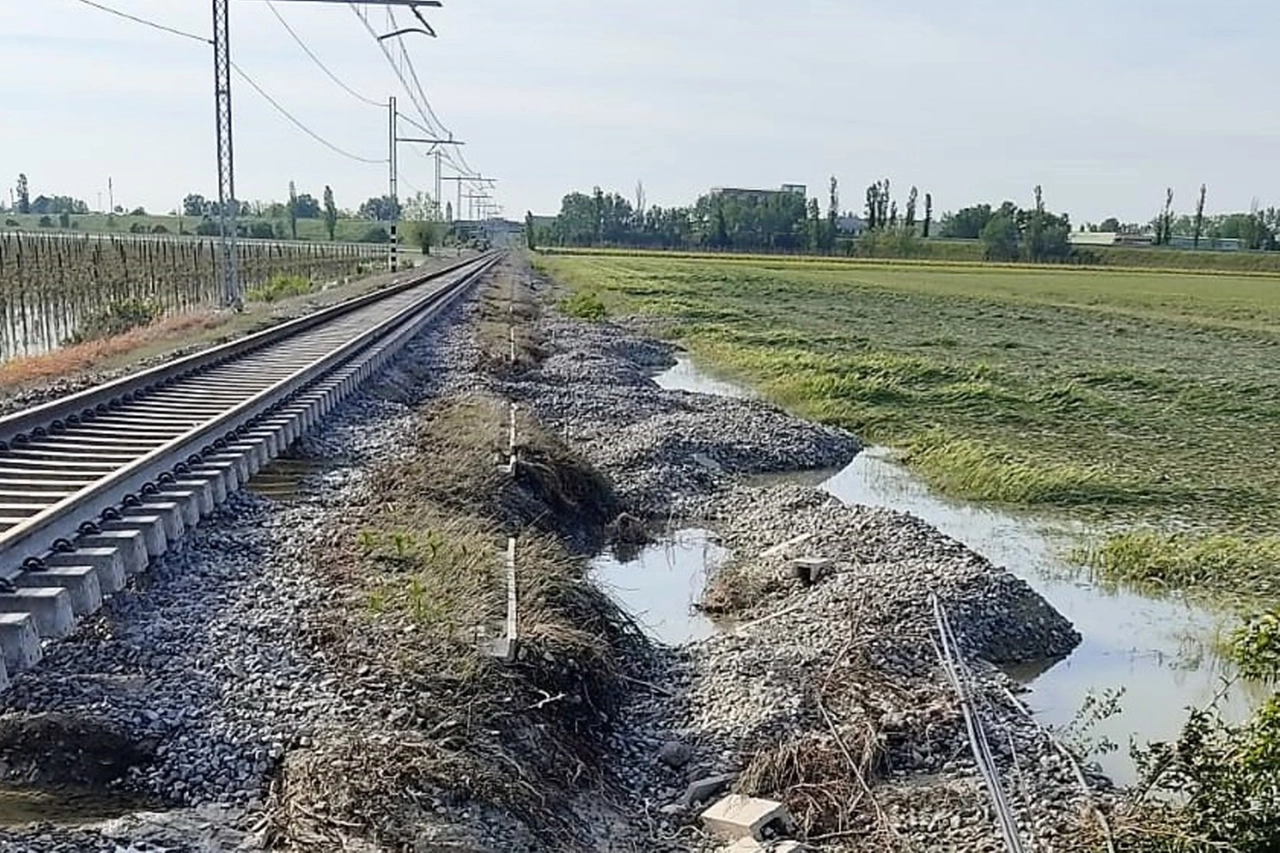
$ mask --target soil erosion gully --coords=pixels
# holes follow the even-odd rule
[[[142,570],[259,470],[338,405],[428,323],[455,302],[501,255],[488,253],[214,348],[0,419],[0,646],[3,650],[0,690],[8,685],[8,674],[34,665],[41,657],[41,639],[59,638],[73,631],[77,619],[97,611],[104,597],[123,589],[129,576]]]

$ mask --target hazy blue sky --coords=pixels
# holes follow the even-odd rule
[[[642,179],[652,204],[686,203],[710,186],[805,183],[822,194],[829,174],[841,178],[845,207],[860,209],[866,184],[886,175],[904,196],[911,183],[933,193],[939,212],[979,201],[1029,201],[1033,184],[1042,183],[1049,207],[1070,211],[1074,221],[1151,218],[1170,184],[1186,210],[1203,180],[1212,210],[1247,209],[1251,198],[1280,205],[1280,56],[1273,48],[1280,8],[1263,0],[1168,1],[920,0],[910,3],[856,0],[651,0],[641,3],[607,0],[450,0],[430,15],[441,38],[411,40],[416,67],[441,119],[463,140],[471,165],[501,179],[497,192],[509,215],[555,211],[564,192],[597,184],[629,194]],[[73,0],[0,0],[0,183],[9,187],[19,170],[29,174],[33,193],[73,194],[94,204],[112,175],[119,204],[168,211],[189,191],[215,195],[210,49],[113,18]],[[313,66],[260,0],[232,0],[235,60],[288,108],[334,143],[366,157],[385,157],[385,114],[350,97]],[[315,196],[329,182],[345,207],[386,190],[386,166],[356,164],[328,151],[290,126],[245,85],[236,84],[237,195],[246,200],[283,197],[290,178]],[[318,54],[353,87],[379,100],[396,91],[394,76],[369,35],[345,5],[280,3],[276,5]],[[185,29],[209,32],[208,0],[103,0],[113,6]],[[401,154],[404,177],[422,189],[431,187],[433,168],[407,145]]]

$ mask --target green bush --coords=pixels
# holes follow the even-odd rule
[[[148,325],[158,319],[161,313],[160,307],[153,303],[137,299],[130,299],[112,303],[101,311],[88,317],[66,343],[73,344],[110,337],[124,333],[132,329]]]
[[[1227,649],[1227,654],[1238,666],[1242,675],[1250,679],[1272,683],[1280,681],[1280,607],[1254,615],[1232,634]]]
[[[571,316],[590,321],[599,321],[605,319],[608,313],[606,307],[599,297],[593,292],[578,291],[560,303],[561,311]]]
[[[1241,853],[1265,853],[1276,850],[1280,824],[1280,800],[1276,780],[1280,778],[1280,696],[1273,696],[1245,724],[1226,724],[1215,707],[1194,711],[1177,741],[1134,751],[1142,781],[1138,790],[1150,794],[1148,819],[1126,827],[1120,839],[1121,849],[1178,853],[1197,853],[1220,850]]]
[[[311,281],[304,277],[295,275],[276,274],[265,284],[249,289],[247,296],[250,301],[271,303],[284,299],[307,294],[313,291],[314,287]]]
[[[360,238],[359,242],[368,243],[384,244],[390,242],[390,235],[384,227],[380,226],[373,226]]]

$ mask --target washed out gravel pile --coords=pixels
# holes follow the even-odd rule
[[[643,809],[631,824],[650,850],[716,850],[698,827],[699,797],[712,798],[727,790],[786,799],[806,830],[835,834],[815,847],[826,850],[1002,850],[989,799],[970,753],[960,706],[938,663],[933,595],[947,614],[973,676],[974,699],[1026,840],[1045,850],[1074,850],[1087,841],[1088,809],[1111,796],[1105,779],[1091,772],[1088,794],[1047,736],[1009,697],[1013,683],[994,666],[1067,655],[1081,640],[1072,626],[1025,583],[912,516],[883,509],[845,506],[822,490],[796,485],[752,487],[734,475],[843,465],[860,449],[852,436],[801,421],[760,402],[659,389],[650,377],[674,362],[671,348],[617,325],[579,322],[550,313],[538,325],[547,359],[508,387],[613,479],[634,509],[715,530],[733,557],[710,584],[706,600],[732,609],[725,632],[669,651],[652,672],[653,691],[642,690],[611,736],[620,784]]]
[[[618,325],[581,323],[551,315],[539,321],[537,332],[548,357],[535,368],[506,383],[504,391],[533,409],[543,422],[559,429],[576,448],[612,480],[633,511],[665,517],[684,500],[726,483],[726,476],[833,467],[846,464],[861,448],[857,440],[845,431],[809,423],[761,401],[717,398],[701,394],[659,389],[651,379],[656,370],[675,363],[670,346],[640,337]]]

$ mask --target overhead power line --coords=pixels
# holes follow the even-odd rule
[[[311,129],[294,116],[264,90],[237,65],[233,62],[232,67],[238,75],[283,116],[295,126],[316,141],[337,154],[357,162],[369,164],[380,164],[388,162],[385,158],[366,158],[351,153],[330,142]]]
[[[79,2],[99,10],[144,26],[182,37],[199,41],[209,45],[213,44],[212,39],[206,37],[167,26],[151,20],[136,16],[91,0],[76,0]]]
[[[370,99],[354,89],[338,77],[310,48],[281,14],[271,0],[267,0],[267,5],[277,19],[299,46],[318,67],[337,85],[353,97],[365,104],[380,108],[385,107],[385,103]]]
[[[395,40],[400,51],[399,64],[387,44],[388,39],[382,38],[369,22],[367,15],[357,3],[348,2],[349,6],[378,46],[418,112],[425,125],[413,123],[419,129],[429,134],[444,137],[452,136],[450,129],[439,119],[424,91],[412,60],[400,37]],[[469,175],[479,174],[466,160],[465,156],[459,151],[445,151],[443,157],[457,170]],[[388,22],[393,26],[397,26],[393,10],[388,9]],[[409,69],[409,79],[405,74],[403,66]]]
[[[232,67],[238,75],[281,115],[300,130],[325,147],[342,156],[357,162],[371,164],[381,164],[387,162],[385,158],[366,158],[351,153],[332,143],[310,128],[290,112],[255,81],[241,68],[233,62]],[[212,45],[212,40],[197,34],[181,30],[144,18],[133,15],[92,0],[76,0],[79,2],[99,10],[147,27],[189,39]]]

